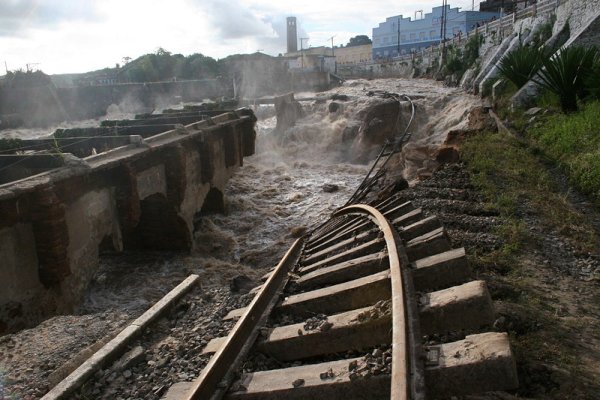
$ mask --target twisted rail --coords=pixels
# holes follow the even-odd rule
[[[376,208],[366,205],[353,205],[344,208],[334,213],[333,217],[340,217],[353,214],[365,216],[378,226],[383,233],[387,248],[390,270],[392,294],[392,351],[391,400],[419,400],[424,399],[424,374],[422,364],[419,360],[421,349],[419,330],[417,305],[415,299],[409,268],[408,258],[398,234],[387,219]]]
[[[332,220],[349,216],[359,216],[368,218],[380,229],[384,236],[389,261],[392,295],[392,349],[391,400],[424,400],[424,376],[422,364],[420,361],[421,349],[417,309],[407,255],[396,231],[388,220],[376,208],[366,205],[351,205],[336,212],[332,215]],[[264,323],[278,299],[278,295],[286,283],[288,272],[295,266],[303,247],[304,239],[299,239],[293,244],[233,329],[226,342],[214,356],[187,393],[185,399],[217,399],[222,397],[226,391],[231,375],[255,339],[259,329]]]

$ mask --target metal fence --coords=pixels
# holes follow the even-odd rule
[[[569,0],[541,0],[525,8],[506,15],[498,19],[486,23],[481,26],[477,27],[464,35],[458,35],[445,40],[445,46],[453,45],[462,46],[472,37],[476,35],[481,35],[485,38],[489,38],[498,37],[503,38],[512,32],[514,24],[519,20],[534,16],[545,16],[555,13],[558,6],[567,2]],[[412,60],[420,54],[423,59],[438,57],[441,51],[442,43],[428,47],[418,52],[366,63],[361,63],[366,66],[371,65],[399,62],[404,62]]]

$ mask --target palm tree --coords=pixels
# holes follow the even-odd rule
[[[559,97],[562,111],[566,113],[577,111],[577,96],[582,97],[585,87],[584,83],[592,73],[594,66],[598,61],[599,53],[595,47],[588,48],[580,47],[569,47],[561,50],[556,54],[542,62],[543,67],[533,79],[537,84],[555,94]]]
[[[538,48],[529,46],[522,46],[520,45],[501,59],[498,65],[501,76],[513,83],[519,89],[525,85],[538,72],[542,65],[543,60],[547,57],[546,51],[542,48]]]

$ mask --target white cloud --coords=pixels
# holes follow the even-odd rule
[[[421,2],[411,1],[400,4],[396,1],[384,0],[377,2],[362,0],[354,1],[290,0],[285,2],[269,0],[231,0],[224,2],[213,0],[101,0],[90,1],[61,0],[2,0],[0,23],[4,24],[0,32],[0,63],[7,62],[9,69],[25,68],[26,63],[40,63],[39,68],[48,73],[82,72],[112,66],[126,56],[134,58],[162,47],[173,53],[191,54],[197,52],[216,58],[238,53],[251,53],[259,50],[274,55],[286,51],[286,16],[297,16],[300,31],[298,37],[309,37],[308,46],[330,45],[332,35],[336,45],[347,43],[352,36],[364,34],[371,36],[371,30],[387,17],[401,13],[412,17],[417,9],[428,13],[438,3],[427,0]],[[472,7],[470,1],[460,0],[452,6]]]

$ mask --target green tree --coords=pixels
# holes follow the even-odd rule
[[[366,35],[358,35],[356,36],[351,38],[346,46],[346,47],[357,46],[368,44],[372,44],[372,40]]]
[[[518,89],[522,87],[538,73],[543,63],[544,59],[548,57],[545,50],[541,48],[530,46],[519,46],[510,52],[501,59],[498,66],[501,76],[514,84]]]
[[[543,67],[533,79],[537,84],[555,94],[559,97],[562,111],[566,113],[577,111],[577,98],[583,98],[586,94],[585,87],[585,83],[593,73],[594,67],[598,63],[599,55],[598,50],[594,47],[589,48],[579,47],[567,47],[551,57],[546,59],[542,62]]]

